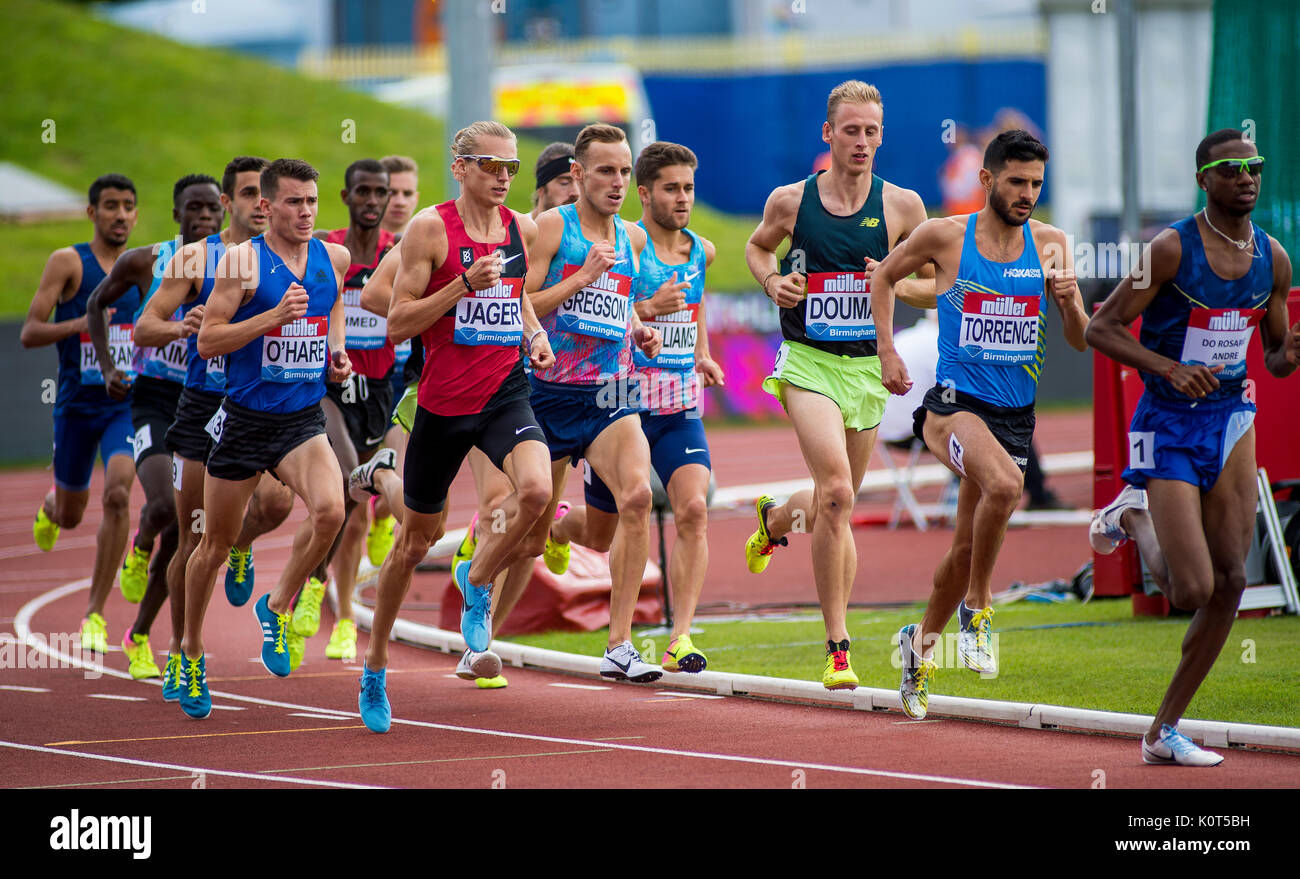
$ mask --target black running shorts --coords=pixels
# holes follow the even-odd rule
[[[131,404],[131,419],[135,433],[133,439],[134,459],[137,466],[150,455],[170,453],[165,443],[165,437],[174,420],[183,386],[177,383],[141,375],[134,383]]]
[[[165,438],[167,449],[183,459],[201,463],[206,462],[212,443],[211,437],[205,428],[221,404],[224,395],[192,390],[186,387],[182,392],[176,410],[176,417]]]
[[[347,430],[355,450],[364,457],[364,452],[378,449],[390,426],[393,407],[393,388],[390,379],[372,380],[354,373],[347,381],[341,384],[326,383],[326,396],[337,405],[344,418]]]
[[[979,417],[1022,472],[1026,471],[1035,425],[1034,406],[1016,407],[1003,407],[985,402],[971,395],[941,386],[936,386],[925,393],[921,406],[914,411],[914,434],[924,442],[923,427],[927,411],[940,415],[949,415],[962,411],[971,412]],[[960,447],[953,454],[960,458]]]
[[[291,451],[314,437],[325,433],[325,416],[319,403],[295,412],[285,413],[271,413],[248,409],[226,399],[207,427],[214,441],[207,460],[207,474],[222,479],[240,481],[251,478],[264,471],[276,476],[274,469]]]

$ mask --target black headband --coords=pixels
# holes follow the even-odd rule
[[[574,160],[574,156],[561,156],[547,162],[536,170],[536,188],[540,189],[552,180],[563,174],[569,173],[571,164]]]

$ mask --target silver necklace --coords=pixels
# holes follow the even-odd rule
[[[1206,223],[1212,230],[1241,250],[1246,250],[1247,247],[1253,247],[1254,238],[1252,234],[1248,239],[1242,240],[1235,239],[1230,237],[1215,227],[1209,219],[1207,210],[1203,208],[1202,213]]]

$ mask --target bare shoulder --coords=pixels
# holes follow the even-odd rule
[[[1036,242],[1041,245],[1047,243],[1054,243],[1064,246],[1066,242],[1066,234],[1060,228],[1032,219],[1028,220],[1031,234]]]
[[[765,214],[777,218],[788,215],[792,218],[797,215],[798,207],[803,197],[807,179],[780,186],[774,189],[769,196],[765,208]]]
[[[700,242],[705,252],[706,258],[706,266],[712,263],[716,256],[716,248],[712,241],[699,235]]]
[[[538,233],[538,224],[529,214],[511,210],[514,218],[519,227],[521,233],[525,238],[530,240],[536,237]]]
[[[902,187],[888,181],[883,181],[882,199],[887,209],[892,208],[898,210],[919,210],[924,214],[924,202],[916,191]]]
[[[1292,264],[1288,253],[1279,241],[1271,236],[1268,237],[1273,256],[1274,264],[1274,273],[1276,277],[1281,277],[1280,271],[1284,270],[1288,278],[1291,274]]]
[[[440,213],[432,208],[426,208],[415,215],[408,226],[402,240],[411,240],[420,241],[433,236],[446,236],[445,224]]]
[[[633,246],[638,249],[644,248],[647,239],[647,235],[644,229],[638,224],[625,221],[622,221],[629,238]]]
[[[341,244],[325,242],[327,252],[336,270],[346,272],[350,265],[351,261],[351,256],[347,247]]]

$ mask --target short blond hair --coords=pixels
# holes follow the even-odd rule
[[[414,159],[410,157],[398,155],[390,155],[379,159],[380,163],[390,175],[398,173],[410,173],[418,175],[418,166]]]
[[[600,123],[586,125],[579,133],[575,141],[574,150],[575,160],[581,164],[584,160],[591,143],[618,143],[628,141],[625,132],[617,126]]]
[[[834,119],[838,106],[842,103],[878,103],[883,113],[883,102],[879,91],[875,86],[859,80],[849,80],[839,84],[829,93],[827,105],[827,123],[834,126]]]
[[[487,137],[497,137],[516,141],[516,135],[507,127],[501,123],[489,120],[475,122],[457,132],[450,150],[454,158],[464,155],[473,155],[478,153],[478,143],[480,138]]]

